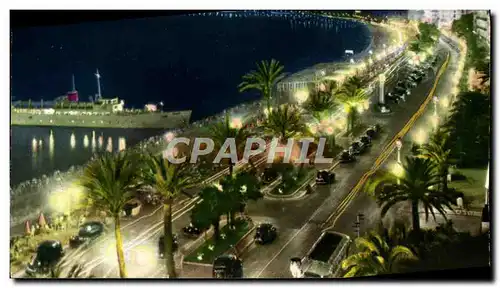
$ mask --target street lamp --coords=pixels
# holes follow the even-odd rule
[[[397,148],[397,161],[400,165],[401,163],[401,149],[403,145],[401,138],[398,138],[395,143]]]
[[[437,96],[433,96],[434,110],[434,115],[437,116],[437,109],[438,109],[437,107],[439,100]]]

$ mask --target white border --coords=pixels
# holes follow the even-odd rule
[[[99,0],[72,1],[64,0],[17,0],[15,1],[2,1],[1,23],[2,27],[0,31],[4,45],[0,46],[3,65],[1,83],[4,105],[0,106],[3,111],[0,116],[2,118],[0,128],[4,140],[0,142],[1,169],[0,174],[2,186],[2,217],[1,225],[3,231],[8,231],[9,215],[8,187],[10,170],[9,157],[10,133],[9,127],[10,87],[9,79],[10,73],[9,64],[10,60],[9,9],[245,9],[347,9],[359,10],[390,9],[491,9],[492,14],[496,14],[499,1],[476,0],[472,1],[459,0],[447,1],[426,0],[410,1],[383,0],[375,1],[364,0],[352,1],[327,0],[285,1],[251,0],[253,1],[215,0],[152,1],[144,0],[139,1],[135,0],[105,1]],[[0,254],[2,273],[2,278],[7,279],[9,274],[8,254],[7,249],[9,239],[5,236],[0,238],[1,244]],[[254,287],[268,285],[268,283],[256,282],[238,282],[218,283],[183,282],[182,286],[201,285],[250,285]],[[320,283],[294,283],[302,286],[317,285],[341,286],[352,285],[378,285],[374,282],[350,282]],[[86,286],[124,285],[118,282],[102,283],[94,282],[90,284],[80,284]],[[141,285],[162,285],[177,286],[181,284],[157,282],[149,283],[145,282]],[[457,287],[469,285],[473,283],[443,283],[443,285]],[[75,283],[63,282],[58,284],[63,287],[69,287]],[[282,286],[288,285],[288,282],[272,282],[273,285]],[[29,285],[48,286],[52,283],[32,283]],[[494,38],[498,40],[498,33],[495,19],[494,29],[495,33]],[[496,170],[493,179],[498,179],[500,169]],[[389,283],[379,283],[383,285],[401,285],[395,282]],[[15,284],[12,280],[6,280],[8,287]],[[499,201],[500,196],[494,198],[496,208]],[[499,246],[495,245],[494,254],[498,254]],[[495,130],[500,129],[495,119]],[[498,275],[498,263],[494,275]],[[423,286],[428,284],[421,283],[414,286]],[[495,236],[495,244],[498,244],[498,240]],[[499,135],[496,130],[494,135]],[[494,74],[494,78],[498,79]]]

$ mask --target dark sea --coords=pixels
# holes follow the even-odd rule
[[[372,37],[367,26],[348,20],[315,18],[308,19],[290,16],[253,16],[243,13],[214,13],[209,15],[161,17],[146,19],[127,20],[21,29],[12,31],[11,62],[11,89],[14,100],[51,100],[71,90],[71,75],[75,74],[76,86],[81,100],[86,101],[98,92],[94,73],[98,67],[101,77],[101,85],[103,98],[118,97],[125,100],[126,107],[141,108],[144,104],[163,102],[165,110],[193,110],[192,121],[212,115],[232,106],[260,98],[257,93],[239,93],[237,87],[243,75],[254,68],[257,61],[274,58],[284,64],[286,73],[293,73],[321,62],[330,62],[342,60],[346,49],[362,52],[369,44]],[[157,130],[12,127],[11,132],[11,186],[44,174],[50,174],[55,170],[66,171],[70,166],[84,164],[96,150],[109,148],[107,142],[111,139],[113,150],[122,145],[132,145],[147,137],[162,133]],[[96,135],[96,146],[92,148],[92,135]],[[104,144],[99,149],[99,138],[102,134]]]

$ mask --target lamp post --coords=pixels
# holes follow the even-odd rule
[[[437,116],[438,114],[438,104],[439,100],[437,96],[433,96],[434,110],[434,115]]]
[[[488,231],[489,229],[490,224],[489,197],[489,163],[488,165],[485,184],[485,204],[482,211],[481,220],[481,232],[483,233]]]
[[[397,161],[400,165],[401,163],[401,149],[403,145],[401,138],[398,138],[395,143],[397,148]]]

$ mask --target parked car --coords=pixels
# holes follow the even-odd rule
[[[352,149],[352,153],[355,155],[359,155],[364,153],[366,150],[367,146],[362,143],[363,142],[357,141],[355,142],[353,142],[350,147]]]
[[[418,85],[417,82],[414,81],[410,79],[406,79],[405,82],[404,82],[407,87],[412,88],[416,87]]]
[[[159,237],[158,244],[158,254],[159,258],[163,259],[164,257],[165,246],[164,243],[165,239],[165,235],[163,235]],[[178,238],[176,234],[173,234],[173,241],[172,246],[173,252],[177,251],[178,247]]]
[[[367,146],[369,146],[373,143],[371,143],[371,138],[368,136],[361,136],[360,138],[360,142]]]
[[[398,86],[400,85],[396,86],[394,90],[395,94],[405,95],[409,95],[411,94],[411,90],[410,89],[403,86]]]
[[[224,255],[221,255],[216,258],[213,263],[213,278],[225,279],[230,278],[243,278],[243,267],[242,262],[239,258],[232,254],[228,254]]]
[[[269,184],[276,180],[279,176],[278,170],[271,167],[266,167],[263,172],[261,176],[262,182],[265,184]]]
[[[190,224],[182,229],[184,236],[186,236],[188,238],[195,239],[199,237],[204,231],[195,226],[191,223]]]
[[[327,170],[319,170],[317,173],[316,180],[316,184],[321,185],[325,185],[332,184],[335,180],[335,174],[336,173],[330,172]]]
[[[277,237],[277,229],[272,224],[268,223],[262,223],[257,226],[255,235],[254,240],[256,243],[261,244],[265,244],[272,243]]]
[[[347,150],[343,150],[345,151],[342,151],[339,157],[340,161],[340,163],[350,163],[355,161],[356,159],[354,155]]]
[[[379,132],[376,127],[371,127],[367,129],[365,133],[370,139],[374,139],[378,137],[379,133]]]
[[[386,94],[385,98],[389,101],[395,104],[398,104],[400,101],[401,100],[400,97],[397,96],[390,92]]]
[[[31,262],[27,266],[25,271],[27,275],[32,276],[41,275],[45,275],[49,273],[51,268],[53,268],[61,259],[65,255],[60,241],[54,240],[47,240],[40,243],[37,249],[36,254],[33,258]]]
[[[412,73],[409,77],[409,79],[415,81],[416,83],[420,83],[421,82],[423,77],[417,74]]]
[[[91,221],[83,224],[80,228],[78,234],[71,237],[69,242],[70,248],[77,248],[84,244],[87,245],[99,237],[104,233],[105,228],[102,222],[95,221]]]

